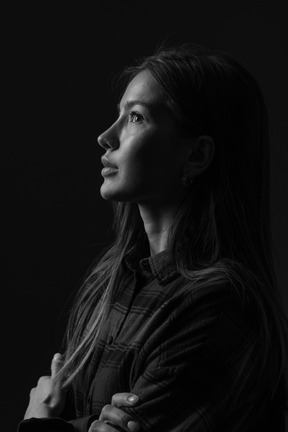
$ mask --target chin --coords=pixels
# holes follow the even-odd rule
[[[105,181],[100,188],[100,193],[103,199],[108,200],[106,201],[127,202],[135,202],[135,195],[136,194],[131,191],[118,188],[108,187],[108,185],[105,185]]]
[[[117,190],[114,189],[116,188],[108,187],[105,183],[101,186],[100,191],[100,193],[103,199],[107,200],[108,201],[127,201],[127,199],[125,199],[125,194],[121,193],[121,191]]]
[[[107,190],[102,186],[100,189],[100,194],[102,198],[108,201],[115,201],[114,195],[116,195],[111,192],[112,191]]]

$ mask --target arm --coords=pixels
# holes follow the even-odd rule
[[[250,355],[251,339],[251,329],[239,317],[243,315],[241,299],[237,298],[237,304],[240,308],[240,313],[227,300],[227,289],[209,288],[196,293],[191,290],[185,293],[170,305],[168,315],[165,305],[153,317],[153,323],[147,327],[147,342],[139,353],[144,368],[135,378],[131,378],[130,391],[140,396],[140,403],[134,408],[125,407],[124,411],[137,421],[144,431],[181,431],[189,430],[205,432],[214,430],[219,421],[219,416],[226,416],[223,401],[231,390],[236,375]],[[87,431],[95,418],[91,417],[65,423],[62,419],[47,419],[63,423],[63,432],[66,425],[73,426],[69,431]],[[238,358],[238,364],[235,363],[234,358]]]
[[[197,292],[185,292],[182,298],[178,297],[170,314],[165,320],[165,306],[152,318],[157,321],[154,330],[139,355],[145,365],[145,370],[131,383],[130,392],[139,395],[141,403],[134,408],[124,408],[140,425],[143,431],[181,431],[205,432],[218,430],[231,430],[241,418],[241,410],[245,405],[245,398],[240,401],[242,406],[236,401],[235,411],[232,412],[233,392],[237,379],[254,367],[252,353],[255,347],[255,341],[250,315],[242,304],[242,299],[229,287],[214,287],[202,288]],[[230,427],[230,421],[236,422]]]
[[[118,432],[116,431],[137,432],[139,429],[139,425],[133,421],[133,418],[124,411],[119,408],[122,407],[130,407],[136,405],[139,400],[138,396],[130,393],[119,393],[112,396],[111,405],[106,405],[102,410],[100,417],[92,423],[91,422],[91,418],[81,419],[77,421],[67,422],[62,421],[62,419],[50,418],[46,422],[44,417],[40,419],[34,418],[21,424],[19,431],[35,432],[40,430],[46,432],[55,432],[57,431],[62,432],[74,430],[93,432],[99,431],[104,432]],[[88,429],[90,422],[92,426]]]
[[[42,376],[38,381],[37,387],[31,389],[29,404],[25,413],[24,421],[19,424],[18,432],[40,432],[57,432],[88,431],[89,426],[93,422],[92,426],[90,427],[89,432],[97,429],[103,432],[115,432],[121,428],[129,432],[137,432],[138,426],[131,417],[117,407],[123,406],[130,407],[138,402],[138,397],[129,393],[122,393],[113,396],[110,407],[113,409],[108,409],[108,405],[104,407],[98,420],[94,421],[97,416],[91,416],[76,420],[66,421],[58,416],[63,415],[63,411],[66,399],[66,392],[62,390],[61,383],[57,377],[57,373],[61,366],[61,355],[58,353],[53,356],[51,367],[51,376]],[[112,426],[116,424],[116,429]]]

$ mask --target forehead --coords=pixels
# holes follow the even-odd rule
[[[166,95],[161,87],[157,82],[149,70],[143,70],[136,75],[128,85],[122,97],[120,105],[123,105],[131,100],[140,100],[147,103],[152,104],[165,104]]]

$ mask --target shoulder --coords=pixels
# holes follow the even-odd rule
[[[222,341],[224,344],[241,339],[247,341],[253,339],[257,331],[256,327],[258,310],[258,306],[254,294],[257,289],[257,281],[244,269],[238,268],[231,271],[228,266],[223,269],[209,269],[202,273],[198,272],[191,273],[191,278],[183,278],[181,286],[176,290],[171,298],[170,310],[171,308],[170,322],[176,320],[183,323],[186,327],[197,328],[201,327],[203,333],[205,333],[207,340],[214,341],[216,345]]]
[[[233,308],[242,312],[244,308],[251,308],[255,307],[254,292],[260,289],[257,286],[257,281],[249,271],[237,265],[224,262],[226,263],[213,267],[207,268],[203,270],[193,271],[188,272],[184,275],[179,276],[178,281],[174,282],[176,289],[174,292],[174,296],[179,299],[180,304],[182,302],[184,307],[188,307],[193,304],[194,306],[204,304],[208,307],[215,307],[221,310],[224,308]]]

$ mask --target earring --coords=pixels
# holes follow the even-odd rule
[[[184,175],[183,173],[182,179],[182,183],[185,188],[188,188],[190,185],[191,187],[191,185],[193,181],[194,180],[190,177],[185,173]]]

